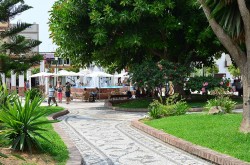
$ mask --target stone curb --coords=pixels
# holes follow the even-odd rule
[[[232,157],[225,154],[219,153],[210,149],[196,145],[184,140],[171,135],[159,130],[153,128],[149,126],[144,124],[137,120],[135,120],[131,122],[132,126],[162,141],[169,144],[181,149],[191,154],[195,155],[212,162],[216,163],[220,165],[250,165],[250,163],[242,161],[238,159]]]
[[[84,165],[85,163],[85,162],[81,155],[79,151],[70,139],[68,135],[63,131],[59,125],[59,123],[54,123],[52,124],[54,129],[59,135],[62,139],[66,145],[68,149],[69,153],[69,158],[67,162],[65,163],[68,165]],[[55,120],[59,117],[67,114],[70,113],[67,109],[62,111],[61,111],[50,115],[48,118],[50,120],[54,119]]]

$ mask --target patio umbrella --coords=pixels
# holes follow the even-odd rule
[[[95,72],[90,73],[84,76],[88,77],[112,77],[113,75],[103,72],[99,71],[95,71],[97,72]]]
[[[30,78],[39,77],[39,79],[42,84],[39,85],[44,85],[45,83],[45,78],[47,77],[51,77],[57,75],[53,73],[41,72],[30,76],[29,75]]]
[[[71,71],[61,70],[55,75],[60,76],[84,76],[84,74],[78,72],[78,73]]]
[[[53,73],[41,72],[30,76],[28,76],[32,78],[33,77],[46,77],[55,76],[55,74]]]
[[[123,72],[125,73],[121,73],[119,74],[113,76],[115,77],[121,77],[128,78],[129,77],[128,72]]]

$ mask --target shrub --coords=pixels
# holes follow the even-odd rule
[[[16,98],[17,96],[15,92],[11,93],[10,94],[6,86],[5,85],[1,85],[0,88],[0,109],[4,106],[5,106],[7,102],[13,103],[13,102]]]
[[[224,99],[221,103],[222,109],[227,113],[232,113],[232,110],[235,108],[236,102],[231,100],[229,97],[228,97],[224,98]]]
[[[185,101],[182,101],[184,100],[180,98],[178,93],[175,93],[175,94],[171,96],[166,99],[166,105],[164,105],[160,102],[158,100],[154,100],[149,106],[149,116],[154,119],[166,116],[181,115],[185,114],[189,108],[189,107]]]
[[[41,131],[47,131],[39,126],[46,124],[55,122],[56,121],[41,120],[40,117],[42,117],[46,112],[39,111],[38,108],[43,100],[39,97],[35,97],[32,102],[31,100],[30,102],[30,96],[28,93],[25,97],[25,102],[23,107],[21,101],[18,97],[15,101],[13,105],[8,102],[6,106],[4,106],[2,111],[0,111],[0,121],[2,121],[4,125],[3,131],[1,132],[4,136],[10,140],[12,145],[12,149],[19,150],[27,150],[32,151],[32,147],[41,148],[41,146],[38,140],[37,141],[37,137],[47,140],[47,139],[40,134]]]
[[[188,106],[187,102],[183,101],[180,101],[176,103],[175,106],[175,111],[174,115],[182,115],[186,114],[186,113],[190,107]]]
[[[218,98],[212,99],[207,101],[207,103],[204,108],[207,110],[209,110],[212,108],[210,107],[216,106],[220,106],[222,109],[223,111],[224,109],[225,113],[231,113],[234,108],[235,108],[236,102],[231,100],[229,97],[220,97],[222,98]]]
[[[220,87],[219,87],[215,88],[215,89],[211,91],[211,94],[216,96],[216,98],[214,99],[208,100],[206,106],[205,104],[205,109],[208,110],[209,110],[214,106],[218,106],[222,107],[222,110],[226,113],[231,113],[234,108],[235,108],[236,102],[232,101],[229,97],[228,93],[227,92],[224,88]]]
[[[36,88],[32,88],[32,89],[25,92],[25,95],[30,95],[30,100],[32,100],[36,97],[42,97],[42,94],[40,90]]]
[[[211,76],[205,77],[201,77],[195,76],[197,77],[190,77],[190,78],[186,83],[185,89],[186,87],[186,89],[190,89],[192,91],[200,91],[204,86],[205,85],[206,90],[210,91],[217,87],[221,87],[226,89],[228,88],[226,84],[227,84],[228,80],[223,80],[220,78],[215,78]]]
[[[163,106],[158,100],[154,100],[152,103],[151,102],[149,106],[148,110],[149,108],[149,113],[148,113],[150,117],[154,119],[159,118],[162,116],[163,110]]]
[[[164,105],[163,110],[163,116],[170,116],[174,115],[175,111],[175,105]]]
[[[170,96],[166,99],[166,105],[175,105],[173,104],[177,103],[177,101],[181,101],[184,99],[181,99],[179,94],[177,93],[174,94]]]

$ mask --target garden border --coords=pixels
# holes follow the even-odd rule
[[[135,120],[131,122],[132,126],[152,136],[164,142],[174,146],[183,150],[191,154],[198,156],[202,158],[221,165],[250,165],[250,163],[246,162],[243,161],[225,154],[220,153],[208,148],[193,144],[192,143],[176,137],[172,135],[168,134],[164,132],[151,127],[137,120]]]
[[[59,125],[59,123],[53,123],[52,125],[54,129],[60,136],[66,145],[69,152],[69,158],[66,163],[68,165],[84,165],[85,163],[84,159],[82,157],[79,151],[74,144],[70,139],[68,135],[65,133]],[[69,113],[71,113],[67,110],[69,109],[65,109],[65,110],[51,114],[48,118],[51,120],[52,119],[56,120],[58,117],[63,116]]]
[[[104,106],[113,110],[119,111],[134,112],[149,112],[148,109],[142,108],[126,108],[114,107],[112,103],[113,102],[117,101],[121,102],[125,102],[130,100],[105,100]],[[189,108],[191,109],[187,112],[202,112],[203,108]]]
[[[112,103],[113,102],[117,101],[122,102],[126,102],[130,100],[105,100],[104,105],[104,106],[113,110],[120,111],[135,112],[148,112],[148,109],[142,108],[126,108],[114,107]],[[190,112],[202,112],[203,110],[203,108],[200,108],[196,107],[198,108],[192,107],[194,108],[191,108],[187,111]],[[243,104],[237,104],[235,107],[235,109],[241,109],[243,108]]]

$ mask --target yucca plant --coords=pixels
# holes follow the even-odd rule
[[[40,119],[46,112],[39,111],[38,107],[39,107],[43,100],[41,97],[35,97],[31,102],[30,99],[30,95],[26,95],[24,104],[23,107],[21,101],[19,98],[14,101],[13,105],[8,102],[6,106],[3,107],[3,110],[0,111],[0,121],[2,121],[4,125],[4,129],[1,131],[1,135],[2,134],[11,141],[12,149],[24,151],[29,150],[31,153],[34,146],[37,149],[41,148],[40,141],[39,143],[38,137],[47,140],[44,136],[41,135],[41,131],[47,131],[39,126],[50,123],[54,123],[55,121],[42,120]]]

